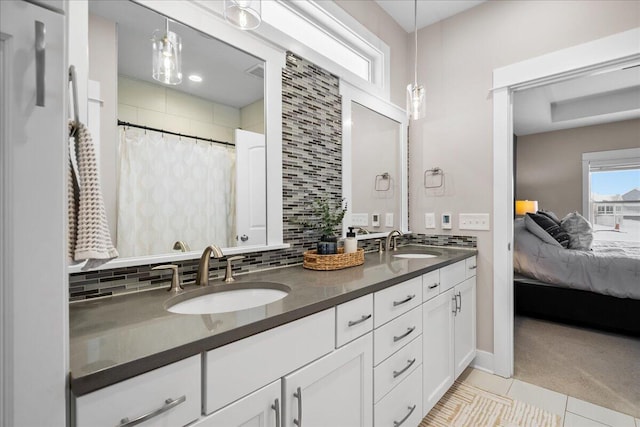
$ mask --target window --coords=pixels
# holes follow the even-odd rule
[[[589,153],[583,153],[583,215],[589,219],[594,226],[594,240],[634,241],[640,241],[640,149],[628,149]]]

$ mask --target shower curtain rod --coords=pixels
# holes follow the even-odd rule
[[[182,137],[195,139],[198,141],[203,141],[235,147],[235,144],[229,142],[214,140],[215,139],[206,138],[174,132],[156,128],[140,125],[118,120],[117,122],[118,126],[123,126],[153,131],[177,136]]]

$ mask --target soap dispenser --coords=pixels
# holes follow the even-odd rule
[[[353,227],[348,227],[349,231],[346,234],[346,238],[344,242],[344,253],[353,253],[357,251],[358,247],[357,241],[356,238],[356,234],[353,230]]]

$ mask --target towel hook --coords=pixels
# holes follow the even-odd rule
[[[73,105],[74,119],[76,123],[79,123],[78,95],[77,84],[75,65],[70,65],[69,70],[69,75],[68,77],[72,87],[72,95]]]

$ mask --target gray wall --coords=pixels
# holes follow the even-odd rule
[[[517,152],[517,164],[516,199],[538,200],[540,209],[552,210],[560,217],[574,211],[582,212],[582,153],[631,148],[638,148],[640,144],[640,119],[536,134],[518,137]]]

